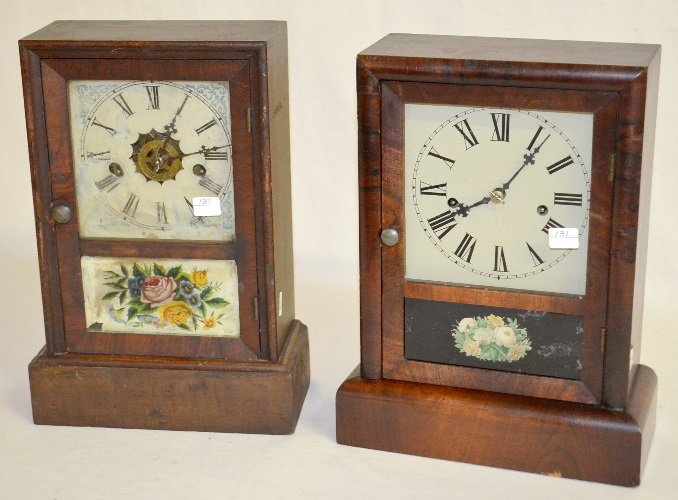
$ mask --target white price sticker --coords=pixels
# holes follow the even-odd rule
[[[549,247],[552,249],[579,249],[579,233],[577,228],[549,228]]]
[[[219,197],[193,197],[193,208],[194,216],[198,217],[211,216],[219,216],[222,214],[221,209],[221,202]]]

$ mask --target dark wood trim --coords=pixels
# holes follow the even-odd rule
[[[260,347],[263,357],[277,360],[276,317],[276,311],[275,288],[274,284],[275,276],[274,262],[271,185],[270,142],[268,130],[269,118],[268,97],[268,79],[258,77],[267,73],[267,64],[265,51],[263,46],[255,59],[250,73],[253,81],[252,89],[259,89],[258,93],[253,91],[252,100],[251,121],[253,142],[252,154],[260,164],[260,168],[254,172],[255,192],[254,201],[258,210],[265,215],[256,219],[255,226],[258,237],[257,254],[258,261],[262,263],[258,277],[259,295],[262,304],[259,321],[262,328],[260,335]]]
[[[238,78],[238,74],[247,70],[248,66],[255,57],[253,53],[243,54],[242,59],[230,60],[213,59],[209,60],[161,60],[154,59],[148,60],[137,54],[137,58],[117,59],[79,59],[71,57],[67,59],[43,59],[42,63],[50,68],[66,81],[75,80],[178,80],[232,81]],[[241,78],[249,76],[245,74]]]
[[[411,298],[469,304],[502,304],[502,307],[524,309],[562,314],[579,315],[584,315],[584,299],[574,296],[564,296],[552,294],[542,294],[538,295],[515,291],[495,290],[471,287],[458,287],[426,282],[404,282],[404,297]]]
[[[586,384],[581,381],[526,374],[459,366],[451,366],[427,362],[407,360],[400,353],[404,353],[404,343],[399,339],[386,338],[384,350],[384,373],[383,378],[402,381],[441,385],[460,388],[490,391],[499,393],[514,394],[539,398],[590,404],[599,404],[599,398]]]
[[[125,258],[167,258],[180,260],[185,259],[228,260],[236,260],[242,251],[238,245],[231,243],[204,243],[194,242],[188,247],[182,242],[165,240],[146,242],[141,246],[136,242],[128,240],[100,239],[81,240],[79,246],[82,255],[97,256],[117,256]]]
[[[358,135],[359,215],[360,311],[361,373],[365,379],[378,379],[382,376],[381,303],[381,251],[380,247],[381,217],[381,116],[380,82],[358,59],[357,66],[358,114]]]
[[[47,137],[42,90],[42,81],[39,57],[26,47],[20,45],[21,66],[26,115],[26,123],[32,184],[34,195],[34,212],[41,280],[41,286],[46,337],[46,347],[49,354],[65,353],[65,334],[63,322],[58,280],[58,259],[55,234],[51,211],[53,205],[48,153],[46,147]]]

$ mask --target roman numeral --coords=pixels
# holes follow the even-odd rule
[[[139,197],[133,193],[131,193],[125,205],[122,210],[128,217],[134,218],[138,207],[139,201]]]
[[[551,175],[560,170],[574,163],[574,160],[569,156],[568,156],[547,167],[547,171]]]
[[[504,250],[502,246],[495,246],[495,251],[494,272],[508,272],[507,265],[505,257]]]
[[[509,132],[510,114],[502,113],[491,113],[492,118],[494,127],[494,132],[491,141],[500,141],[509,142]]]
[[[222,189],[223,185],[219,184],[212,180],[207,177],[204,177],[199,181],[199,185],[205,188],[211,192],[218,196]]]
[[[220,160],[228,160],[229,156],[228,152],[222,151],[209,151],[211,152],[206,152],[204,153],[205,159],[209,161]]]
[[[111,174],[104,178],[99,181],[95,182],[95,184],[100,191],[110,192],[118,186],[121,180],[116,176]]]
[[[460,133],[464,137],[465,145],[467,150],[479,143],[468,123],[467,119],[465,119],[460,122],[454,125],[454,126]]]
[[[149,101],[147,109],[159,109],[159,86],[145,86],[148,95]]]
[[[548,234],[550,228],[561,228],[565,227],[563,226],[559,223],[551,218],[550,217],[547,223],[542,230],[544,233]]]
[[[201,134],[203,132],[216,125],[216,121],[217,120],[213,119],[212,120],[206,123],[200,127],[196,129],[195,129],[197,134]]]
[[[454,165],[455,161],[442,155],[440,155],[433,147],[429,150],[428,155],[440,159],[451,169]]]
[[[563,193],[554,193],[554,204],[563,205],[582,206],[583,198],[583,194]]]
[[[431,185],[420,180],[420,191],[421,195],[428,195],[441,196],[446,197],[446,187],[447,183],[444,183],[435,185]]]
[[[531,256],[535,267],[540,265],[544,263],[544,261],[530,245],[526,242],[527,247],[529,252]]]
[[[156,202],[156,206],[157,212],[158,223],[164,224],[168,223],[166,211],[165,204],[164,202]]]
[[[441,239],[452,229],[456,226],[455,219],[454,215],[448,210],[428,220],[429,223],[432,229],[438,238]]]
[[[132,109],[129,106],[122,95],[121,93],[113,98],[113,100],[122,110],[124,114],[128,117],[132,115],[133,113]]]
[[[106,151],[100,152],[99,153],[89,152],[88,151],[87,156],[91,161],[92,159],[97,160],[110,160],[110,150]]]
[[[473,237],[470,234],[466,233],[454,253],[458,257],[468,263],[470,263],[475,246],[477,240]]]
[[[534,145],[537,140],[543,129],[544,128],[540,125],[536,132],[528,146],[527,149],[531,151]],[[550,137],[550,133],[540,145],[540,148],[543,143]]]
[[[100,123],[96,117],[95,117],[92,123],[92,125],[94,125],[100,127],[108,132],[111,136],[115,134],[115,129],[112,128],[107,126]]]

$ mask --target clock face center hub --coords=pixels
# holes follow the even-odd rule
[[[497,188],[491,191],[490,192],[490,199],[493,203],[498,204],[503,204],[506,193],[503,189]]]
[[[149,134],[140,134],[138,140],[132,145],[133,149],[133,154],[131,158],[134,162],[136,166],[136,171],[144,175],[148,181],[156,181],[162,184],[163,182],[174,179],[178,172],[183,169],[181,158],[182,154],[178,141],[164,134],[152,130]]]

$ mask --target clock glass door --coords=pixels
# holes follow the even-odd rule
[[[562,399],[595,402],[601,393],[602,357],[599,346],[606,315],[591,307],[606,287],[606,258],[596,250],[608,244],[590,214],[609,214],[609,182],[601,176],[604,154],[613,154],[611,133],[604,137],[602,126],[614,114],[614,96],[610,94],[504,88],[485,88],[430,84],[423,94],[407,83],[387,83],[385,87],[382,112],[388,122],[400,125],[387,133],[382,149],[388,160],[381,178],[384,191],[389,193],[382,208],[383,226],[398,229],[402,243],[382,250],[384,311],[398,310],[393,320],[384,320],[384,337],[397,341],[396,347],[384,349],[385,376]],[[560,230],[561,239],[549,234],[551,229]]]
[[[56,155],[53,164],[55,197],[74,211],[72,221],[56,226],[64,301],[65,345],[70,352],[250,359],[259,357],[258,281],[255,219],[255,156],[249,112],[259,104],[253,101],[247,61],[143,61],[145,79],[139,79],[139,62],[131,60],[89,61],[47,61],[44,82],[45,90],[63,97],[46,102],[48,115],[67,117],[68,123],[60,124],[65,132],[50,147],[70,155]]]

